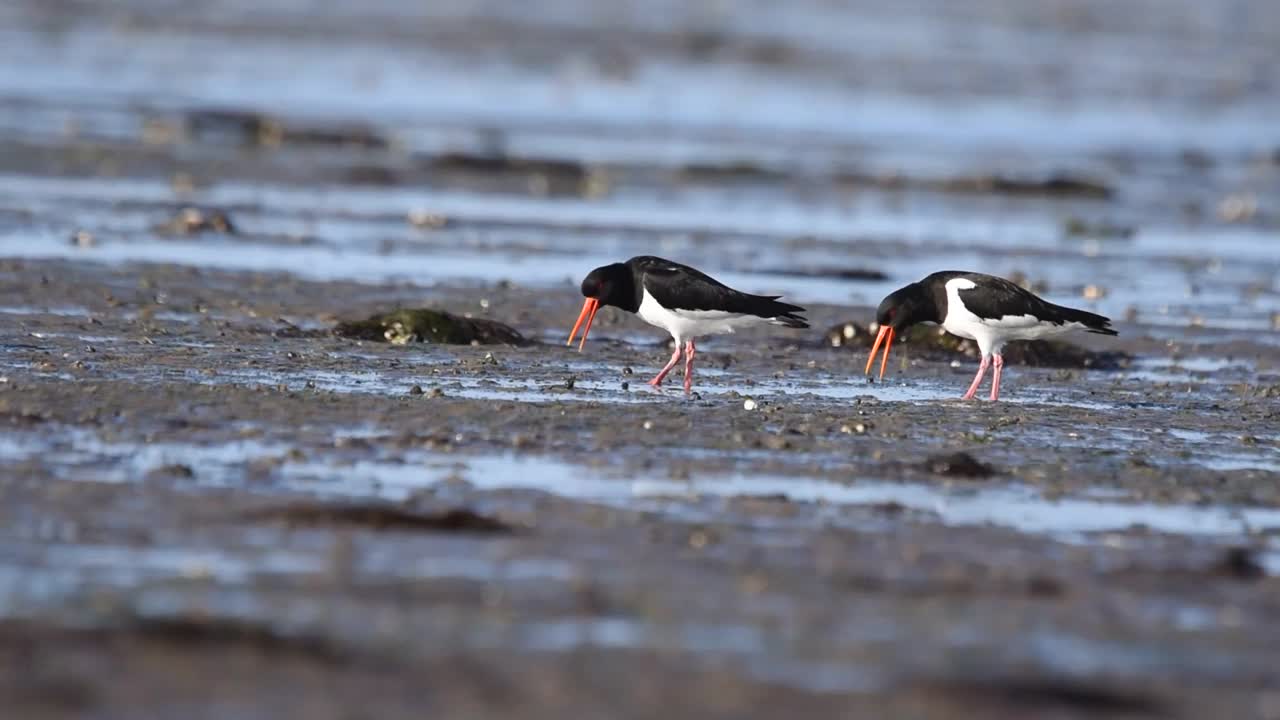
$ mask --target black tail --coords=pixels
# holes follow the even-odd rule
[[[1107,317],[1081,310],[1059,306],[1063,316],[1070,322],[1080,323],[1085,326],[1086,332],[1112,336],[1117,336],[1118,332],[1111,328],[1111,320]]]
[[[808,321],[798,313],[804,313],[806,308],[778,301],[776,296],[756,296],[759,298],[762,312],[755,312],[758,316],[771,318],[773,322],[790,328],[805,329],[810,327]]]

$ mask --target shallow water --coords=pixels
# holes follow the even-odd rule
[[[877,506],[889,503],[935,515],[948,525],[997,525],[1029,533],[1059,535],[1124,530],[1137,525],[1170,534],[1241,536],[1280,528],[1280,509],[1182,506],[1109,501],[1100,497],[1047,499],[1035,489],[1013,485],[980,486],[918,484],[857,479],[841,480],[751,473],[731,474],[706,473],[679,480],[623,467],[577,465],[547,457],[512,455],[496,457],[450,456],[408,452],[384,459],[289,459],[286,445],[250,439],[221,444],[133,443],[104,442],[91,433],[70,429],[53,435],[11,434],[0,443],[0,460],[11,463],[45,455],[77,478],[126,483],[179,463],[199,468],[200,481],[233,486],[240,484],[249,463],[274,458],[275,471],[288,487],[308,492],[355,497],[374,496],[399,500],[446,480],[460,480],[485,490],[512,489],[537,490],[571,498],[624,504],[648,498],[781,497],[794,501],[828,505]],[[374,437],[373,431],[345,432],[342,437]],[[1181,438],[1203,440],[1189,431],[1170,431]]]
[[[0,232],[0,255],[112,263],[165,262],[231,270],[289,273],[316,280],[353,280],[372,283],[411,279],[420,283],[504,279],[537,286],[571,285],[582,270],[632,255],[659,252],[705,267],[721,256],[749,258],[748,263],[715,268],[724,281],[749,291],[783,293],[799,301],[873,305],[892,289],[939,269],[978,268],[997,274],[1023,272],[1048,286],[1047,298],[1121,317],[1132,308],[1144,323],[1167,326],[1270,330],[1280,309],[1280,258],[1270,251],[1275,229],[1186,230],[1187,241],[1161,230],[1145,242],[1112,244],[1100,253],[1064,242],[1059,211],[1042,205],[1038,227],[1025,227],[1006,217],[996,226],[982,207],[898,209],[889,214],[872,209],[815,211],[812,202],[741,206],[727,193],[705,207],[679,207],[668,198],[640,197],[600,201],[542,201],[494,195],[342,189],[344,218],[336,221],[321,215],[282,228],[272,218],[317,212],[339,189],[322,193],[279,186],[268,189],[231,184],[194,201],[226,205],[249,204],[257,209],[236,220],[250,235],[233,239],[156,237],[141,218],[122,226],[119,211],[99,212],[45,229],[18,228]],[[42,181],[10,176],[7,184],[19,202],[32,194],[60,209],[69,198],[98,196],[96,184],[84,181]],[[404,218],[422,207],[465,223],[472,218],[531,227],[517,232],[480,228],[445,229],[423,237]],[[887,281],[857,282],[743,271],[758,268],[790,271],[829,266],[886,269]],[[168,189],[159,184],[115,192],[118,200],[164,200]],[[800,236],[824,241],[825,247],[805,250],[770,246]],[[93,248],[77,248],[65,239],[78,229],[88,229],[98,237]],[[1090,302],[1079,297],[1084,283],[1104,289],[1104,295]],[[721,237],[713,249],[695,239],[709,233]],[[305,243],[279,241],[290,237],[307,238]]]

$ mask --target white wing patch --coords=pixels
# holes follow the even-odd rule
[[[678,309],[672,310],[664,307],[644,288],[641,303],[636,315],[648,323],[666,330],[680,343],[707,335],[731,333],[738,327],[769,322],[767,318],[715,310],[690,310]]]

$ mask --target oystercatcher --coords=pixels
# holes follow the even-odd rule
[[[878,350],[883,341],[884,353],[880,368],[880,378],[884,375],[890,348],[896,333],[918,323],[936,323],[952,334],[976,341],[981,353],[981,361],[976,375],[963,399],[973,398],[989,366],[995,364],[990,399],[998,400],[1003,360],[1001,351],[1008,341],[1039,339],[1075,330],[1114,336],[1119,333],[1112,329],[1108,318],[1089,312],[1057,305],[1044,300],[1008,280],[980,273],[947,271],[932,274],[919,281],[894,291],[881,302],[877,311],[878,333],[865,369],[869,374]]]
[[[676,347],[669,361],[648,384],[657,387],[684,355],[685,360],[684,390],[691,392],[696,339],[708,335],[734,332],[737,328],[766,323],[795,328],[809,328],[807,320],[798,315],[805,308],[777,301],[778,296],[753,295],[734,290],[692,267],[653,256],[637,256],[627,261],[599,267],[591,271],[582,282],[581,291],[586,299],[566,345],[571,345],[580,327],[586,322],[579,349],[583,348],[594,317],[602,305],[613,306],[637,315],[650,324],[668,331],[675,341]]]

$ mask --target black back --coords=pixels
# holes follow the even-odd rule
[[[1043,322],[1059,325],[1075,322],[1084,325],[1088,332],[1111,335],[1117,334],[1111,327],[1109,318],[1096,314],[1051,303],[1010,281],[999,277],[979,273],[955,271],[945,271],[931,274],[920,282],[938,309],[938,317],[945,319],[947,310],[946,282],[959,277],[972,281],[976,287],[958,292],[959,297],[969,311],[983,319],[998,319],[1005,316],[1031,315]]]
[[[778,296],[753,295],[735,290],[694,268],[675,262],[652,256],[637,256],[625,262],[636,278],[637,308],[645,290],[662,306],[671,310],[718,311],[776,319],[789,327],[809,328],[807,321],[795,313],[805,312],[803,307],[778,301]]]

